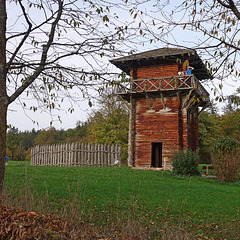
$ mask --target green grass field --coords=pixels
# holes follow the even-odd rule
[[[5,183],[5,204],[13,205],[30,210],[46,213],[55,213],[74,222],[79,221],[86,222],[103,231],[114,231],[122,234],[127,228],[127,222],[130,226],[131,231],[139,231],[148,238],[159,238],[166,227],[170,229],[179,229],[197,239],[240,239],[240,218],[239,214],[240,198],[240,182],[232,183],[220,183],[215,179],[196,177],[173,176],[171,172],[165,171],[151,171],[133,170],[128,167],[47,167],[31,167],[28,162],[10,162],[6,168]]]

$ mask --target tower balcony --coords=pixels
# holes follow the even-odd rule
[[[130,101],[130,96],[137,98],[141,97],[147,94],[154,97],[154,95],[159,96],[159,93],[163,94],[163,96],[171,96],[177,93],[184,95],[195,95],[196,99],[200,99],[201,105],[205,105],[210,103],[209,97],[209,93],[207,91],[196,77],[197,76],[191,75],[175,76],[155,78],[139,79],[134,79],[129,82],[125,83],[116,83],[114,89],[115,94],[121,97],[125,100]]]

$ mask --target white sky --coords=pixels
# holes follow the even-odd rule
[[[12,103],[9,107],[8,115],[7,120],[8,124],[12,125],[16,127],[21,131],[35,129],[35,130],[48,128],[48,127],[52,126],[58,129],[64,129],[75,128],[78,120],[83,122],[87,120],[88,115],[91,111],[90,107],[88,106],[88,102],[86,101],[81,102],[81,106],[75,104],[73,113],[68,112],[69,104],[62,104],[62,110],[54,110],[52,114],[47,113],[39,111],[35,112],[24,110],[20,104],[19,106],[18,101]],[[60,116],[62,122],[58,121],[58,116]],[[49,124],[53,121],[52,125]],[[56,119],[55,121],[52,119]]]

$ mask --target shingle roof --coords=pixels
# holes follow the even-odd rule
[[[197,52],[195,50],[191,49],[187,49],[169,48],[159,48],[161,49],[157,49],[144,52],[123,57],[116,59],[111,60],[111,61],[114,65],[115,62],[124,61],[129,61],[146,59],[164,57],[171,56],[188,54],[188,53],[193,55]]]
[[[213,77],[209,74],[202,61],[195,50],[193,49],[166,48],[160,48],[153,50],[144,52],[123,57],[115,59],[110,60],[110,62],[120,69],[128,74],[130,73],[130,69],[133,68],[150,65],[175,63],[180,60],[183,62],[186,60],[189,60],[190,66],[194,67],[195,70],[194,73],[199,80],[212,78]]]

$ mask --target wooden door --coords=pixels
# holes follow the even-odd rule
[[[151,167],[161,168],[162,166],[162,144],[161,142],[159,143],[152,143],[152,152]]]

